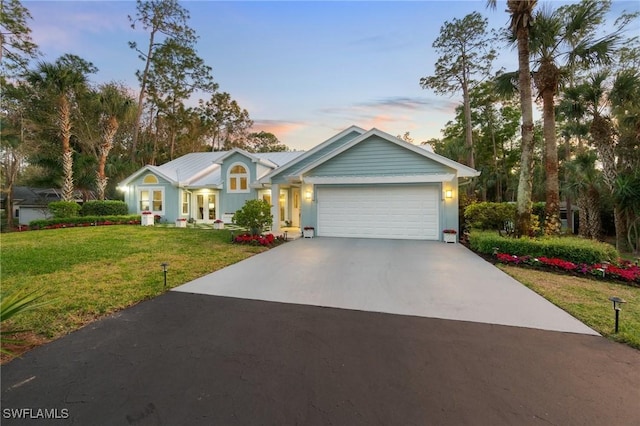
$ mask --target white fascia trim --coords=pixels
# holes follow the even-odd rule
[[[224,161],[232,155],[236,153],[240,154],[248,158],[254,163],[259,163],[267,167],[271,167],[271,168],[275,167],[275,164],[268,160],[261,159],[246,151],[240,148],[236,147],[229,151],[218,159],[213,162],[216,164],[223,164]]]
[[[117,184],[120,187],[129,185],[130,182],[145,172],[151,172],[157,175],[170,182],[173,186],[177,186],[178,182],[174,179],[170,177],[158,170],[157,166],[147,165],[135,172],[131,175]]]
[[[396,144],[412,151],[424,157],[431,159],[448,167],[455,169],[459,177],[472,177],[479,176],[480,172],[437,154],[432,153],[377,129],[373,128],[367,132],[355,138],[346,144],[311,163],[298,172],[303,174],[313,169],[372,136],[378,136],[388,141]]]
[[[340,139],[353,131],[362,134],[366,133],[366,130],[356,125],[353,125],[335,135],[316,146],[310,150],[272,171],[259,180],[263,183],[270,183],[270,179],[277,174],[304,159],[312,155],[318,151]]]
[[[428,175],[411,175],[389,176],[345,176],[315,177],[311,176],[303,178],[304,183],[311,184],[374,184],[397,183],[425,183],[446,182],[451,181],[455,178],[455,174],[432,174]]]
[[[191,177],[180,182],[182,184],[188,185],[192,182],[194,182],[209,174],[213,172],[218,168],[220,168],[219,164],[214,163],[209,166],[203,169],[192,176]]]

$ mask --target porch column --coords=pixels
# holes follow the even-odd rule
[[[280,188],[279,184],[272,184],[271,189],[271,213],[273,216],[272,233],[280,233],[280,210],[279,205],[280,193],[279,195]]]

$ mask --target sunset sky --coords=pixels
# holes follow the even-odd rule
[[[454,109],[462,96],[438,96],[419,87],[419,79],[432,73],[437,56],[431,46],[444,22],[478,11],[488,18],[490,28],[504,27],[508,20],[504,1],[498,1],[497,11],[487,10],[483,1],[417,1],[395,2],[366,1],[278,2],[254,1],[188,1],[180,3],[191,12],[191,24],[200,38],[197,47],[198,53],[212,69],[216,82],[246,109],[255,123],[254,130],[269,130],[292,149],[308,149],[353,124],[366,128],[376,127],[394,135],[408,131],[417,142],[440,136],[446,122],[454,118]],[[43,52],[45,61],[55,61],[61,54],[72,53],[94,63],[100,71],[90,79],[96,83],[114,81],[124,82],[135,91],[139,87],[134,73],[144,65],[127,45],[130,40],[145,46],[148,37],[143,31],[131,29],[127,15],[136,15],[135,1],[22,1],[34,18],[30,23],[35,41]],[[499,46],[501,55],[494,68],[516,69],[516,52],[509,47]],[[611,15],[611,22],[624,10],[640,10],[639,1],[615,1]],[[637,23],[631,32],[640,33]],[[554,1],[552,7],[567,3]]]

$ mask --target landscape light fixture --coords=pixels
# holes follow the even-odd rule
[[[166,289],[167,283],[167,268],[169,264],[167,262],[163,262],[161,265],[163,269],[164,279],[164,286]]]
[[[452,190],[446,190],[445,192],[445,196],[447,199],[451,199],[452,197]]]
[[[621,309],[622,304],[626,303],[626,301],[618,297],[610,297],[609,299],[613,304],[613,308],[615,312],[615,333],[618,333],[619,325],[619,313]]]

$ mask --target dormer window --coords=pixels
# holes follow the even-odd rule
[[[245,165],[241,163],[236,163],[230,166],[228,173],[227,186],[227,192],[249,192],[249,174],[247,169]]]

